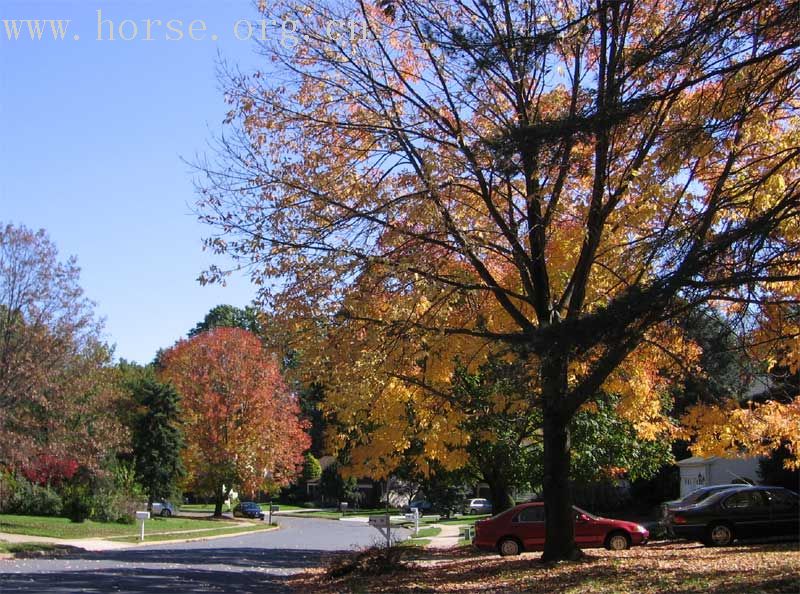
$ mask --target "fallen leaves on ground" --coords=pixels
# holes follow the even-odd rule
[[[305,594],[362,593],[410,593],[445,592],[485,594],[519,592],[538,594],[557,592],[567,594],[669,593],[696,594],[711,592],[715,594],[774,593],[797,594],[800,590],[800,546],[796,543],[777,543],[711,548],[692,543],[657,543],[621,552],[589,550],[585,559],[575,563],[544,564],[539,561],[540,553],[532,553],[509,559],[468,549],[422,550],[400,568],[379,576],[354,576],[332,579],[320,568],[293,577],[290,581],[293,587]]]

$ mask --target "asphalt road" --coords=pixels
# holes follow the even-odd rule
[[[286,577],[321,563],[334,552],[367,546],[381,541],[379,531],[365,524],[317,519],[277,517],[281,530],[181,544],[143,545],[130,549],[99,552],[83,552],[57,559],[0,560],[0,593],[34,593],[71,594],[80,592],[97,593],[139,593],[166,594],[186,592],[215,593],[219,592],[262,593],[286,592]]]

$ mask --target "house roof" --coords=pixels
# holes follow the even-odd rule
[[[718,458],[715,456],[709,457],[707,458],[698,456],[694,456],[689,458],[675,462],[679,466],[688,466],[695,465],[708,464],[714,462]]]

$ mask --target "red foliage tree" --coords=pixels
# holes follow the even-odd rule
[[[234,485],[247,494],[254,494],[265,487],[285,485],[300,472],[304,454],[310,443],[305,424],[299,418],[300,411],[296,398],[289,390],[281,375],[277,357],[266,351],[261,342],[253,333],[237,328],[217,328],[179,342],[164,354],[162,377],[174,384],[182,396],[182,406],[186,416],[185,435],[187,444],[184,461],[193,487],[214,496],[216,516],[221,515],[222,503]]]

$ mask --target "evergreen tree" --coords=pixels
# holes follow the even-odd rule
[[[148,497],[148,509],[155,499],[168,498],[174,491],[176,483],[184,474],[180,451],[183,447],[183,435],[180,425],[180,396],[172,386],[144,377],[134,389],[134,396],[141,410],[133,423],[132,443],[134,451],[136,476]]]

